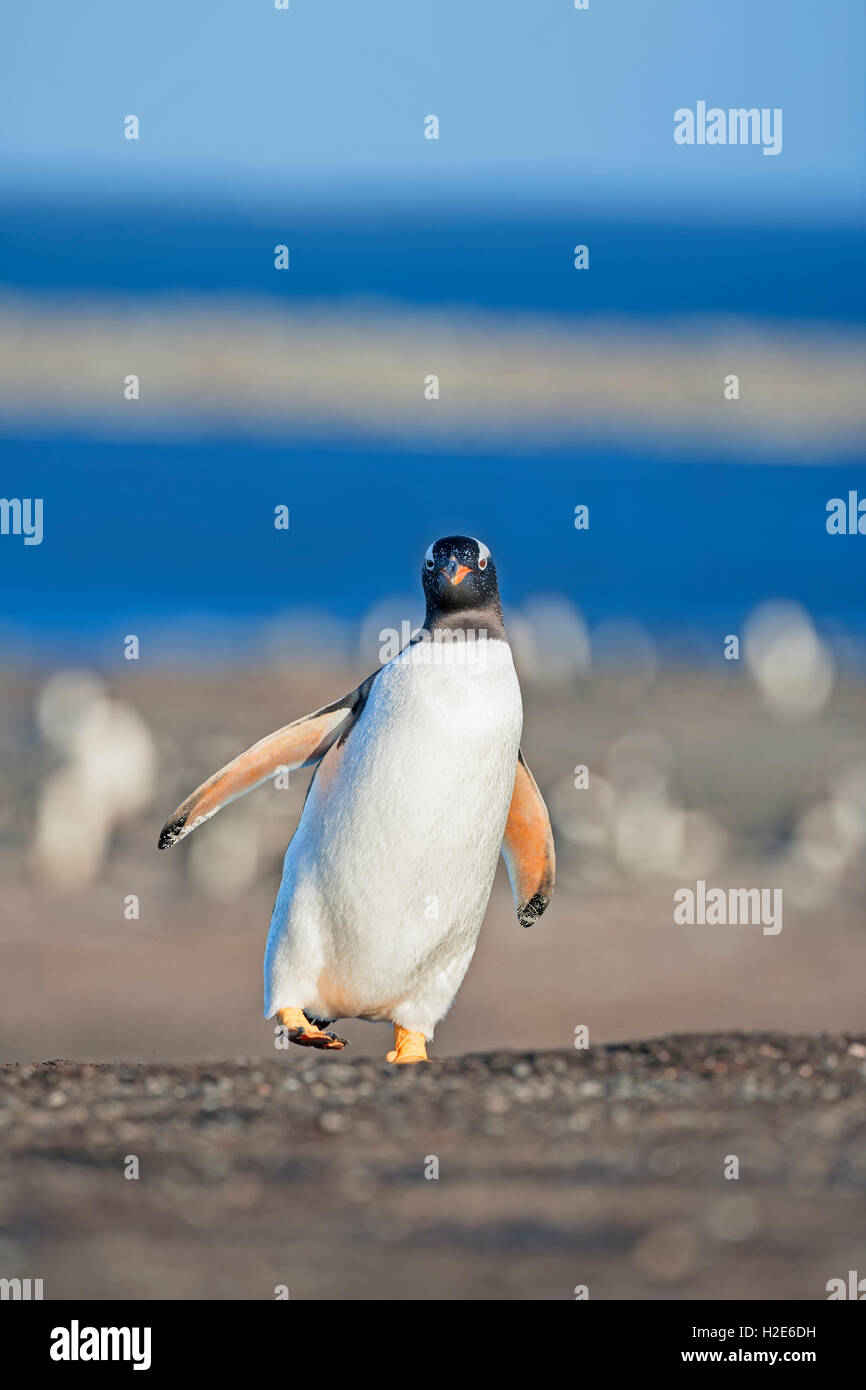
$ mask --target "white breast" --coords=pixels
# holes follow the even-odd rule
[[[308,797],[300,825],[288,851],[268,946],[266,1015],[289,1005],[308,1006],[324,1017],[384,1017],[428,1033],[450,1004],[473,952],[493,880],[513,786],[522,720],[520,694],[509,647],[504,641],[484,640],[458,648],[423,642],[408,648],[378,673],[365,708],[344,745],[326,756]],[[311,992],[303,1000],[284,996],[298,990]]]

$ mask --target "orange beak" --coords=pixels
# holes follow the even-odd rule
[[[440,572],[444,574],[449,578],[451,584],[455,586],[460,584],[467,574],[471,572],[470,568],[458,563],[454,557],[452,557],[447,567]]]

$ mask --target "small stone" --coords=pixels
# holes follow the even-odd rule
[[[344,1116],[335,1111],[323,1111],[318,1118],[318,1122],[321,1129],[328,1133],[336,1133],[341,1131],[345,1128],[346,1122]]]

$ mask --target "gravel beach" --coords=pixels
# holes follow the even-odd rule
[[[84,1064],[66,1061],[0,1067],[0,1274],[43,1278],[46,1298],[272,1299],[283,1284],[293,1299],[573,1299],[580,1285],[595,1299],[824,1299],[827,1280],[866,1267],[866,1036],[732,1034],[680,1036],[572,1051],[476,1054],[402,1070],[346,1052],[338,1058],[290,1050],[267,1059],[176,1065]]]

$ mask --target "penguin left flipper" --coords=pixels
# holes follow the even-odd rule
[[[158,847],[165,848],[175,844],[226,805],[282,771],[288,771],[317,764],[335,741],[349,730],[363,708],[376,673],[339,701],[301,718],[262,739],[217,772],[188,797],[167,820],[159,836]]]
[[[520,750],[513,791],[502,847],[519,921],[522,926],[529,927],[543,914],[551,900],[554,888],[555,862],[554,844],[547,808]]]

